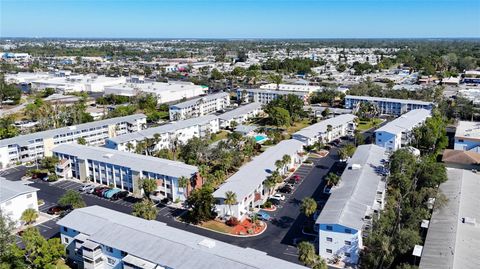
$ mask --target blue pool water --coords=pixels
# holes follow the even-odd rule
[[[255,136],[256,143],[257,142],[262,141],[266,139],[266,136],[262,135],[259,135]]]

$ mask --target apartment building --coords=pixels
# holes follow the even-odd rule
[[[418,127],[424,123],[431,115],[431,111],[424,109],[415,109],[400,116],[396,119],[386,124],[379,128],[375,132],[375,144],[382,147],[386,148],[390,152],[394,151],[410,143],[413,137],[412,132],[414,128]]]
[[[454,150],[474,151],[480,154],[480,122],[466,121],[459,121],[457,125],[454,140]]]
[[[169,123],[161,126],[146,129],[131,133],[110,138],[106,142],[106,147],[112,149],[123,151],[128,151],[132,152],[140,141],[144,141],[148,139],[154,139],[154,144],[152,150],[156,150],[168,148],[172,148],[176,144],[183,144],[194,137],[204,137],[209,134],[215,133],[219,131],[219,120],[217,116],[213,115],[208,115],[200,117],[188,119]]]
[[[56,168],[57,175],[66,178],[75,178],[83,181],[88,180],[92,182],[109,186],[112,185],[119,189],[126,190],[135,194],[141,194],[141,188],[139,184],[140,179],[145,178],[151,178],[157,180],[157,191],[159,191],[161,196],[174,200],[185,200],[188,190],[179,187],[178,178],[183,177],[190,179],[190,188],[193,189],[201,186],[201,180],[197,181],[197,167],[174,161],[148,156],[133,153],[114,150],[101,147],[93,147],[75,144],[64,144],[54,148],[54,156],[57,156],[61,161]]]
[[[226,128],[232,126],[233,121],[238,125],[239,125],[245,122],[251,118],[258,116],[262,111],[262,103],[253,102],[245,105],[239,106],[239,107],[224,113],[218,116],[219,122],[221,128]]]
[[[353,135],[356,127],[356,123],[355,122],[356,116],[349,114],[344,114],[335,117],[324,120],[312,125],[302,129],[292,135],[292,138],[301,141],[304,145],[311,146],[320,141],[323,143],[328,143],[332,141],[341,137],[346,136]]]
[[[299,141],[292,139],[282,141],[276,145],[268,148],[261,154],[255,157],[248,163],[244,165],[212,194],[217,200],[216,211],[218,215],[222,217],[229,216],[233,216],[239,219],[246,217],[250,211],[250,208],[258,207],[266,201],[269,195],[269,190],[264,187],[263,183],[272,172],[276,170],[275,162],[280,159],[285,155],[289,155],[291,159],[290,163],[285,165],[284,169],[279,171],[282,175],[291,168],[294,168],[301,164],[305,157],[303,153],[303,144]],[[229,191],[235,192],[238,202],[234,205],[225,205],[225,193]]]
[[[105,88],[105,94],[111,94],[131,97],[143,93],[152,94],[156,97],[159,104],[173,102],[191,98],[206,94],[208,91],[208,87],[197,85],[187,82],[172,83],[150,82],[146,82],[142,83],[124,83],[111,86]]]
[[[308,103],[308,99],[311,94],[307,92],[287,91],[270,90],[262,89],[237,89],[237,100],[241,100],[243,102],[258,102],[262,104],[267,104],[273,100],[282,96],[291,94],[296,96],[300,99],[306,104]]]
[[[140,268],[157,269],[163,268],[186,269],[225,269],[306,269],[306,267],[275,258],[257,250],[239,247],[172,227],[168,226],[164,223],[153,220],[146,220],[98,206],[91,206],[75,210],[57,222],[60,227],[61,242],[66,246],[67,257],[79,265],[79,269],[136,269]]]
[[[372,103],[376,105],[380,114],[386,114],[399,116],[400,115],[415,109],[424,109],[431,110],[434,105],[432,102],[427,102],[415,100],[399,99],[387,98],[379,97],[361,96],[357,96],[347,95],[345,98],[345,109],[353,109],[355,112],[359,107],[360,103],[365,102]]]
[[[21,217],[23,212],[27,209],[33,209],[38,211],[38,207],[37,194],[38,189],[26,185],[21,181],[9,181],[4,178],[0,177],[0,207],[1,211],[13,221],[18,227],[21,223]]]
[[[18,163],[26,163],[35,161],[46,156],[52,156],[52,148],[61,144],[76,143],[78,138],[84,138],[88,145],[100,146],[104,144],[106,139],[120,135],[138,131],[142,129],[146,123],[146,116],[142,113],[128,116],[114,118],[55,129],[18,136],[11,138],[0,140],[0,169]]]
[[[445,205],[433,211],[422,252],[419,267],[421,269],[454,268],[460,268],[471,269],[480,268],[480,255],[478,247],[480,244],[480,231],[479,227],[480,213],[480,203],[478,193],[480,190],[480,175],[469,170],[448,168],[447,171],[448,180],[440,185],[439,189],[446,196],[447,200]]]
[[[228,93],[223,92],[205,96],[176,104],[169,107],[169,116],[170,120],[174,121],[197,117],[202,116],[223,110],[230,106],[230,97]]]
[[[335,257],[339,257],[342,264],[346,267],[350,265],[355,265],[358,263],[360,252],[363,248],[364,231],[368,230],[372,228],[372,221],[380,212],[384,207],[384,202],[386,187],[383,165],[384,159],[388,158],[385,148],[380,147],[376,145],[371,144],[359,146],[352,158],[348,160],[347,167],[342,174],[339,185],[332,189],[332,193],[317,219],[316,224],[319,235],[319,255],[329,262]]]
[[[312,94],[310,93],[321,91],[321,87],[319,86],[304,85],[292,84],[280,84],[278,85],[274,83],[269,83],[271,84],[267,84],[260,86],[260,89],[271,90],[287,91],[294,92],[302,92]]]

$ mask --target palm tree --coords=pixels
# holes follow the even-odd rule
[[[235,193],[232,191],[227,191],[225,194],[225,201],[224,201],[227,206],[228,204],[229,210],[229,215],[233,214],[232,213],[231,206],[236,204],[237,202],[237,198],[236,193]]]
[[[270,196],[276,184],[275,179],[274,181],[270,175],[269,177],[267,177],[265,181],[263,183],[265,187],[269,190],[269,194]]]
[[[326,177],[327,185],[332,186],[336,186],[340,181],[340,177],[336,174],[332,172],[330,172]]]
[[[276,171],[279,171],[281,167],[282,168],[284,165],[284,164],[283,160],[277,160],[275,161]]]
[[[279,86],[282,82],[282,80],[283,80],[281,75],[279,74],[271,74],[269,77],[270,81],[275,84],[276,84],[277,91],[278,89],[279,91]]]
[[[25,222],[25,224],[29,225],[30,224],[35,222],[38,217],[39,216],[37,211],[35,209],[29,208],[23,212],[21,216],[21,220]]]
[[[314,245],[306,241],[303,241],[299,243],[297,247],[299,252],[299,260],[304,264],[308,266],[313,266],[316,262],[318,257],[317,257]]]
[[[129,141],[126,145],[127,150],[130,152],[132,152],[132,151],[134,148],[133,144],[130,142]]]
[[[284,164],[285,165],[286,165],[290,164],[291,160],[291,156],[287,154],[285,154],[284,156],[283,154],[282,160]]]
[[[181,176],[178,180],[179,187],[183,188],[183,192],[185,199],[186,199],[188,195],[187,191],[188,191],[187,189],[189,181],[188,181],[187,177],[183,176]]]
[[[317,209],[317,205],[316,201],[313,198],[307,197],[303,199],[301,206],[301,212],[307,216],[308,217],[312,216],[316,211]]]

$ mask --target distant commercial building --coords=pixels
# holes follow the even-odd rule
[[[370,144],[359,146],[352,158],[348,160],[347,167],[341,176],[340,182],[338,186],[332,189],[332,193],[317,219],[316,224],[319,234],[319,255],[328,261],[338,256],[344,267],[358,264],[360,252],[363,247],[364,230],[371,229],[373,220],[380,212],[384,207],[384,201],[386,189],[386,185],[383,174],[383,163],[387,156],[385,148]]]
[[[138,143],[139,142],[148,139],[155,139],[154,148],[155,150],[171,148],[176,144],[185,144],[186,142],[194,137],[204,137],[209,134],[215,133],[219,131],[219,120],[217,116],[213,115],[207,115],[201,117],[167,123],[167,124],[138,131],[123,135],[116,136],[106,140],[106,147],[122,151],[134,151]],[[158,139],[154,138],[158,134]]]
[[[220,123],[220,128],[226,128],[231,126],[232,122],[234,122],[239,125],[245,122],[249,119],[257,116],[261,113],[262,109],[262,103],[253,102],[245,105],[239,106],[239,107],[224,113],[218,116]]]
[[[385,148],[389,151],[394,151],[410,143],[412,139],[412,132],[414,128],[418,127],[424,123],[431,115],[431,111],[424,109],[415,109],[400,116],[396,119],[390,122],[375,130],[375,144]]]
[[[160,196],[166,197],[172,200],[184,200],[188,191],[180,187],[178,181],[181,176],[191,180],[188,189],[193,189],[202,185],[201,179],[197,178],[197,167],[174,161],[148,156],[133,153],[114,150],[101,147],[93,147],[74,144],[65,144],[54,148],[54,156],[57,156],[61,161],[56,168],[57,175],[66,178],[75,178],[83,181],[88,180],[92,182],[114,187],[137,194],[141,194],[140,179],[145,178],[151,178],[157,180],[157,189],[160,193]]]
[[[32,91],[33,90],[42,90],[46,88],[52,88],[59,92],[63,93],[80,92],[104,92],[106,87],[122,83],[126,81],[125,77],[110,77],[94,75],[74,75],[62,76],[60,75],[41,79],[30,81]]]
[[[168,226],[164,223],[156,221],[150,221],[98,206],[92,206],[75,210],[57,222],[60,227],[60,235],[61,241],[66,247],[67,257],[84,269],[116,268],[133,269],[145,268],[152,269],[169,268],[180,269],[225,269],[306,269],[306,267],[269,256],[263,252],[248,248],[242,248]]]
[[[55,129],[18,136],[11,138],[0,140],[0,169],[18,163],[25,163],[35,161],[46,156],[52,156],[52,148],[61,144],[76,143],[79,138],[84,138],[88,145],[103,145],[106,139],[120,135],[138,131],[142,129],[146,123],[146,116],[142,113],[128,116],[114,118]]]
[[[300,165],[304,159],[303,150],[303,144],[299,141],[292,139],[284,140],[274,146],[270,147],[264,152],[244,165],[214,192],[213,196],[217,199],[216,211],[219,217],[232,216],[241,219],[247,216],[251,208],[258,207],[266,201],[269,195],[269,190],[265,188],[263,183],[272,172],[276,170],[275,161],[279,160],[285,155],[290,156],[291,160],[280,173],[282,174],[290,169]],[[229,191],[235,192],[238,202],[234,205],[225,205],[225,193]]]
[[[480,153],[480,122],[460,121],[459,120],[456,130],[454,141],[454,150],[474,151]]]
[[[23,212],[27,209],[33,209],[38,212],[37,189],[24,184],[22,181],[10,181],[0,177],[0,208],[3,214],[7,216],[19,226],[21,221],[20,219]]]
[[[208,91],[208,87],[196,85],[192,83],[172,83],[150,82],[143,83],[125,83],[107,87],[105,89],[105,93],[106,95],[110,94],[126,96],[132,97],[142,93],[152,94],[156,96],[158,103],[168,103],[196,97],[204,94]]]
[[[273,100],[278,98],[282,96],[291,94],[296,96],[300,99],[306,104],[310,95],[308,92],[281,91],[276,90],[254,89],[237,89],[237,100],[241,100],[243,102],[258,102],[262,104],[267,104]]]
[[[200,97],[180,103],[174,105],[170,105],[169,110],[169,116],[171,121],[181,120],[198,117],[213,113],[219,111],[223,110],[230,106],[230,97],[228,93],[221,92],[223,93],[218,93]]]
[[[431,110],[433,107],[433,103],[415,100],[400,99],[396,99],[379,97],[361,96],[357,96],[347,95],[345,98],[345,108],[350,109],[357,110],[361,102],[366,102],[375,104],[378,107],[379,113],[399,116],[400,115],[415,109],[424,109]]]
[[[454,268],[462,268],[469,269],[480,268],[480,255],[478,247],[480,244],[480,231],[479,227],[480,213],[479,209],[480,205],[478,194],[480,190],[480,175],[471,171],[466,170],[449,168],[447,171],[448,180],[440,185],[440,189],[447,199],[446,205],[434,210],[430,221],[426,238],[422,252],[419,267],[421,269]]]
[[[307,93],[311,94],[311,93],[320,91],[322,87],[318,86],[303,85],[295,84],[279,84],[278,86],[274,83],[269,83],[271,84],[267,84],[260,86],[260,89],[271,90],[287,91],[292,92],[300,92]]]
[[[306,145],[311,146],[320,141],[323,143],[328,143],[334,140],[344,136],[353,135],[354,131],[356,127],[355,120],[356,116],[349,114],[344,114],[336,117],[330,118],[319,122],[310,126],[304,128],[297,132],[292,135],[292,138],[300,141]]]

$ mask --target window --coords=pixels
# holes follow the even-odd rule
[[[69,255],[70,254],[69,249],[66,249],[66,255]]]
[[[349,233],[351,233],[351,229],[345,229],[345,233],[351,234]]]
[[[332,231],[333,229],[333,227],[329,225],[327,225],[326,228],[326,230],[328,230]]]
[[[68,228],[67,227],[63,227],[63,231],[68,232]]]
[[[115,260],[108,257],[107,259],[107,263],[111,265],[114,265],[115,264]]]
[[[344,253],[345,257],[350,257],[350,253]]]
[[[330,249],[326,249],[326,252],[331,254],[332,252],[332,250]]]
[[[464,142],[464,140],[463,139],[459,139],[458,142]]]
[[[27,194],[26,198],[28,199],[32,197],[32,194]]]
[[[328,242],[332,242],[332,238],[331,237],[327,237],[326,240]]]
[[[112,248],[107,246],[106,249],[108,252],[112,253],[113,251],[113,249]]]
[[[68,244],[69,242],[69,240],[66,236],[64,239],[65,244]]]
[[[345,241],[345,245],[350,246],[351,245],[351,241]]]

